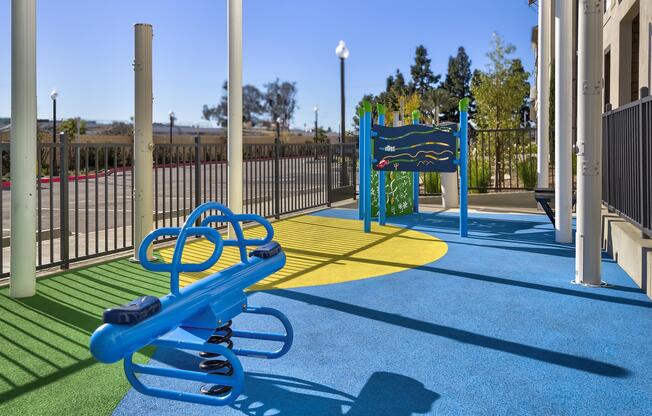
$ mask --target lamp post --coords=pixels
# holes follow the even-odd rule
[[[340,97],[341,101],[340,116],[340,144],[343,144],[345,140],[345,86],[344,75],[345,61],[349,55],[349,51],[344,41],[341,39],[336,48],[335,52],[340,61]],[[348,182],[344,153],[344,147],[340,145],[341,166],[340,185],[345,186]]]
[[[51,175],[56,177],[57,173],[57,167],[56,148],[54,145],[56,142],[57,131],[56,116],[56,107],[58,95],[56,88],[52,90],[52,91],[50,96],[52,100],[53,104],[53,124],[52,141],[53,145],[52,150],[52,160],[53,162],[51,167],[50,165],[51,171]]]
[[[173,133],[173,129],[175,117],[175,114],[171,109],[168,114],[169,116],[169,141],[171,145],[172,143]]]
[[[315,119],[315,124],[314,139],[315,145],[318,141],[318,117],[319,107],[317,106],[314,107]]]

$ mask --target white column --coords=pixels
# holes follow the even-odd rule
[[[602,71],[602,12],[603,0],[584,1],[579,9],[578,24],[578,144],[577,173],[577,223],[576,246],[576,283],[591,285],[601,285],[601,277],[601,143],[602,134],[601,113]]]
[[[35,295],[36,291],[36,166],[37,138],[36,71],[36,7],[35,0],[12,0],[11,13],[11,131],[11,218],[10,295],[16,299]]]
[[[552,0],[539,0],[538,23],[538,48],[537,97],[537,170],[538,174],[537,179],[537,187],[542,188],[549,188],[549,107],[550,75],[550,51],[551,35],[552,29],[550,23],[551,18]]]
[[[442,203],[442,207],[445,209],[455,208],[459,206],[459,196],[457,172],[441,172],[440,175],[441,181]],[[437,106],[435,113],[435,124],[438,125],[440,121],[439,118],[439,109]]]
[[[572,104],[572,30],[573,26],[572,13],[573,1],[556,1],[555,8],[555,143],[555,238],[557,242],[564,243],[572,242]]]
[[[134,28],[135,32],[135,58],[134,62],[135,80],[134,142],[134,166],[133,170],[134,180],[134,255],[133,260],[138,261],[138,251],[141,241],[153,230],[153,212],[152,208],[153,196],[152,188],[153,150],[152,114],[153,110],[152,63],[152,41],[153,33],[152,26],[148,24],[136,24]],[[147,255],[149,259],[153,258],[151,244]]]
[[[243,180],[243,141],[242,108],[242,0],[228,0],[228,124],[228,206],[234,213],[242,213],[243,198],[242,194]]]

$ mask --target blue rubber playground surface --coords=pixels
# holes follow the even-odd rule
[[[618,265],[605,256],[603,260],[603,279],[612,285],[608,288],[586,288],[570,284],[574,276],[574,246],[554,243],[554,230],[544,215],[472,213],[469,220],[470,238],[462,239],[457,234],[458,220],[455,214],[423,213],[388,219],[388,223],[439,237],[448,244],[448,253],[438,260],[423,266],[370,279],[327,285],[251,293],[249,304],[278,308],[289,317],[295,329],[295,341],[290,352],[279,360],[241,359],[247,373],[245,393],[230,407],[217,408],[146,397],[131,389],[114,411],[114,415],[274,415],[297,416],[320,415],[411,415],[416,414],[467,415],[525,414],[544,415],[652,415],[652,304]],[[157,350],[152,359],[152,364],[197,369],[199,358],[179,351]],[[313,215],[357,219],[356,210],[331,209]],[[197,385],[179,386],[179,382],[144,377],[150,385],[193,390]],[[236,320],[233,327],[266,326],[268,322]],[[390,252],[378,263],[393,263]]]

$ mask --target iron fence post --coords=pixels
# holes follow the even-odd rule
[[[645,189],[645,171],[644,167],[645,161],[644,142],[643,119],[644,115],[643,108],[643,99],[649,95],[649,89],[643,86],[640,90],[638,109],[639,115],[639,150],[638,154],[639,158],[639,191],[640,199],[639,204],[640,214],[641,234],[642,238],[646,238],[645,228],[647,227],[646,220],[647,217],[645,204],[646,200]]]
[[[327,162],[326,166],[327,170],[326,174],[327,184],[327,206],[330,207],[332,198],[331,194],[332,192],[332,149],[333,145],[329,142],[327,145]]]
[[[195,144],[194,149],[195,157],[195,167],[194,165],[195,173],[194,183],[195,191],[195,208],[201,205],[201,142],[200,137],[198,134],[194,139]],[[198,218],[195,225],[200,226],[200,219]]]
[[[69,269],[69,237],[68,209],[69,205],[68,200],[69,195],[68,186],[69,175],[68,170],[68,136],[64,133],[60,133],[60,144],[61,148],[60,155],[60,167],[59,171],[60,187],[60,255],[62,263],[60,268],[65,269]]]
[[[356,153],[357,146],[352,146],[352,176],[353,196],[353,200],[357,200],[357,162],[358,156]]]
[[[279,134],[278,129],[278,123],[277,125],[277,134],[275,138],[274,147],[274,215],[276,219],[280,219],[280,153],[281,147]]]

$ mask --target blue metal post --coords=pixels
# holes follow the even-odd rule
[[[378,184],[379,188],[378,193],[378,202],[379,206],[378,215],[378,221],[380,225],[386,225],[386,171],[378,171]],[[385,119],[386,109],[384,105],[380,104],[377,105],[378,111],[378,124],[384,127],[385,123]]]
[[[419,172],[413,172],[413,211],[418,214],[419,211]],[[412,112],[412,125],[418,125],[420,120],[420,113],[417,109]]]
[[[359,150],[358,148],[359,158],[358,164],[359,170],[359,181],[358,179],[359,193],[358,203],[359,209],[359,218],[361,221],[364,217],[364,196],[365,192],[364,183],[364,156],[365,130],[364,103],[358,111],[359,121]]]
[[[469,99],[465,98],[459,102],[460,120],[459,136],[460,142],[460,154],[459,158],[460,180],[460,227],[459,229],[461,237],[467,237],[468,233],[468,200],[467,196],[468,192],[468,177],[467,173],[468,167],[468,111]]]
[[[365,101],[364,104],[364,129],[365,131],[363,139],[364,145],[364,187],[365,191],[364,196],[364,232],[368,234],[371,230],[371,191],[370,193],[371,185],[371,154],[370,150],[371,146],[371,127],[372,121],[371,104]]]

